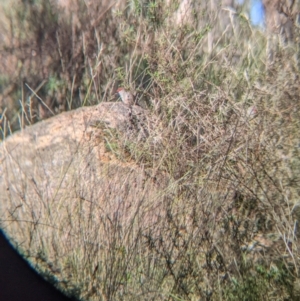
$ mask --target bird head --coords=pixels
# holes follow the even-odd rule
[[[128,91],[123,87],[119,87],[117,90],[116,94],[118,94],[123,102],[124,103],[128,105],[130,105],[134,104],[134,98],[133,94],[129,91]]]

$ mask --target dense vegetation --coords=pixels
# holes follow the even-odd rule
[[[299,259],[298,246],[300,211],[299,203],[300,157],[299,124],[300,120],[298,47],[296,42],[288,45],[277,44],[273,62],[267,62],[266,51],[267,38],[261,30],[252,27],[240,6],[235,13],[228,11],[212,11],[204,4],[197,5],[185,24],[176,21],[176,1],[129,1],[118,8],[108,1],[73,1],[71,7],[62,8],[47,1],[23,1],[7,12],[6,23],[2,23],[4,33],[1,43],[1,125],[3,137],[20,128],[63,111],[86,105],[93,105],[103,101],[111,101],[117,86],[121,85],[135,91],[145,99],[149,111],[158,120],[154,131],[149,128],[150,138],[140,141],[120,139],[118,143],[119,152],[126,151],[126,156],[119,156],[123,160],[133,160],[139,166],[151,170],[151,177],[165,177],[169,183],[160,196],[164,207],[161,220],[146,231],[138,229],[139,223],[133,219],[128,227],[120,233],[117,226],[112,227],[108,237],[109,248],[93,251],[89,261],[83,261],[81,253],[70,261],[63,277],[68,279],[67,289],[72,289],[86,300],[296,300],[300,298],[298,272]],[[218,22],[221,12],[228,20],[223,25]],[[249,108],[255,106],[256,115],[249,114]],[[159,136],[159,144],[153,144],[155,136]],[[295,28],[295,42],[300,37]]]

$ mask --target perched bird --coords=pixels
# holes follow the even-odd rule
[[[135,101],[134,100],[134,96],[131,92],[126,90],[125,88],[121,87],[117,89],[117,92],[121,98],[122,102],[127,105],[130,106],[134,105]]]

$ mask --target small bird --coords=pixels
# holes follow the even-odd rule
[[[134,100],[134,96],[131,92],[126,90],[125,88],[121,87],[120,86],[117,90],[117,92],[121,98],[122,102],[127,105],[130,106],[134,105],[135,101]]]

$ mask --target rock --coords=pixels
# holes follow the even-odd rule
[[[153,175],[130,159],[118,156],[118,150],[109,139],[117,133],[126,133],[129,127],[133,130],[130,121],[131,115],[146,118],[146,111],[135,105],[130,112],[127,106],[121,103],[102,103],[93,107],[85,107],[58,115],[29,127],[9,137],[0,144],[0,215],[1,227],[18,242],[22,242],[22,247],[32,255],[42,251],[47,253],[47,258],[53,265],[68,267],[63,264],[74,253],[88,246],[107,248],[108,231],[118,231],[120,238],[132,229],[132,224],[142,222],[138,229],[146,229],[159,219],[162,201],[161,190],[165,186],[166,177]],[[63,270],[64,280],[69,274]],[[136,138],[140,129],[136,127]]]

